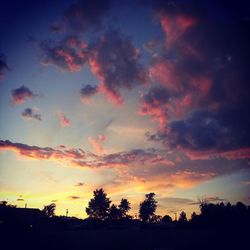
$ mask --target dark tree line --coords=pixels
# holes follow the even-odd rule
[[[250,206],[247,206],[241,202],[239,202],[234,205],[228,203],[226,204],[222,202],[218,204],[215,204],[204,201],[200,201],[200,213],[196,215],[195,211],[191,214],[191,218],[188,220],[185,212],[183,210],[179,215],[178,220],[173,221],[169,215],[162,216],[156,215],[157,203],[154,193],[145,194],[145,199],[140,203],[139,210],[139,219],[144,224],[173,225],[184,227],[206,228],[221,227],[244,227],[250,229]],[[127,221],[135,221],[128,213],[131,208],[131,206],[128,200],[123,198],[118,205],[112,204],[112,202],[103,189],[96,189],[93,193],[93,198],[91,198],[85,210],[90,221],[114,222]],[[56,203],[52,203],[43,207],[42,212],[48,217],[55,217]],[[14,208],[16,207],[4,201],[0,201],[0,207]]]

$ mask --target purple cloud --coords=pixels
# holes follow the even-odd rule
[[[0,81],[4,76],[5,72],[9,70],[9,66],[7,65],[6,58],[4,54],[0,53]]]
[[[12,90],[11,95],[11,103],[14,105],[20,105],[24,103],[27,99],[31,99],[30,100],[36,97],[37,95],[32,92],[29,88],[23,85],[20,87]]]
[[[145,83],[146,79],[146,74],[139,62],[140,57],[139,50],[135,48],[132,44],[130,39],[121,34],[121,32],[113,30],[105,33],[101,38],[89,45],[89,54],[88,59],[90,67],[93,73],[100,81],[100,85],[99,90],[105,94],[109,99],[115,103],[120,104],[124,101],[123,100],[120,90],[125,89],[130,89],[141,84]]]
[[[97,86],[93,86],[88,84],[84,86],[80,89],[80,93],[82,102],[88,101],[91,97],[97,93],[98,93],[98,88]]]
[[[64,70],[71,72],[77,72],[81,70],[87,59],[87,52],[86,50],[87,46],[85,42],[81,41],[75,36],[67,37],[61,41],[47,40],[40,43],[40,48],[42,52],[42,65],[54,65]]]

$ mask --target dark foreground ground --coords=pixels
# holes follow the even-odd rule
[[[101,229],[89,230],[63,230],[36,232],[32,231],[1,231],[1,245],[6,247],[0,249],[69,249],[95,250],[104,249],[122,249],[141,250],[183,250],[187,249],[194,250],[200,250],[229,249],[233,249],[238,250],[249,249],[250,245],[250,236],[249,232],[244,232],[236,230],[232,230],[228,231],[220,229],[221,230],[212,230],[168,229]]]

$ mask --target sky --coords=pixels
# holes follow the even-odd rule
[[[158,203],[157,214],[174,216],[184,210],[189,216],[192,211],[199,211],[199,200],[204,199],[210,202],[243,202],[250,205],[250,122],[249,111],[250,103],[249,70],[248,63],[250,55],[250,7],[248,1],[205,0],[201,1],[181,0],[171,1],[129,0],[27,1],[4,1],[0,3],[0,198],[20,207],[28,206],[42,209],[45,204],[56,203],[56,215],[65,215],[69,209],[69,216],[86,217],[85,209],[96,188],[104,188],[113,203],[118,204],[121,198],[127,198],[131,204],[131,215],[137,214],[139,206],[146,193],[155,192]]]

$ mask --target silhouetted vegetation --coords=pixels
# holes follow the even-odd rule
[[[242,249],[247,239],[247,235],[250,230],[250,207],[240,202],[233,204],[223,202],[216,204],[206,202],[205,200],[200,202],[200,214],[193,212],[189,221],[186,214],[183,210],[179,215],[178,220],[174,220],[168,215],[163,216],[156,215],[157,203],[154,193],[145,194],[145,199],[140,203],[139,212],[140,221],[127,214],[131,208],[129,201],[123,198],[118,205],[112,204],[112,202],[103,189],[98,189],[93,192],[93,197],[89,202],[86,211],[89,217],[84,220],[72,217],[62,216],[55,216],[56,205],[54,203],[44,206],[43,210],[27,208],[18,208],[4,201],[0,201],[0,229],[3,235],[10,231],[27,238],[32,233],[34,241],[42,235],[46,242],[50,238],[49,234],[57,234],[60,232],[69,232],[59,239],[65,243],[59,243],[60,248],[66,248],[74,249],[70,244],[70,246],[64,241],[69,235],[79,235],[76,237],[85,237],[84,245],[88,249],[156,249],[155,246],[166,246],[161,249]],[[121,246],[119,241],[123,241],[122,235],[129,235],[129,240],[124,241]],[[103,246],[99,241],[100,239],[110,245]],[[72,242],[74,246],[79,247],[78,243]],[[44,250],[49,246],[42,245]],[[91,234],[92,243],[89,238]],[[94,228],[95,233],[91,233]],[[130,246],[134,243],[134,247]]]
[[[153,193],[150,193],[145,195],[146,199],[140,204],[139,217],[143,222],[150,222],[156,219],[154,215],[157,207],[157,202],[154,197],[155,197],[155,194]]]
[[[47,216],[51,217],[55,215],[56,204],[55,203],[51,203],[51,204],[44,206],[43,210],[42,210]]]
[[[86,207],[86,212],[89,217],[95,219],[103,220],[107,219],[110,211],[110,204],[111,202],[109,198],[107,198],[107,195],[102,188],[100,189],[96,189],[93,194],[95,196],[89,202],[87,209]]]

